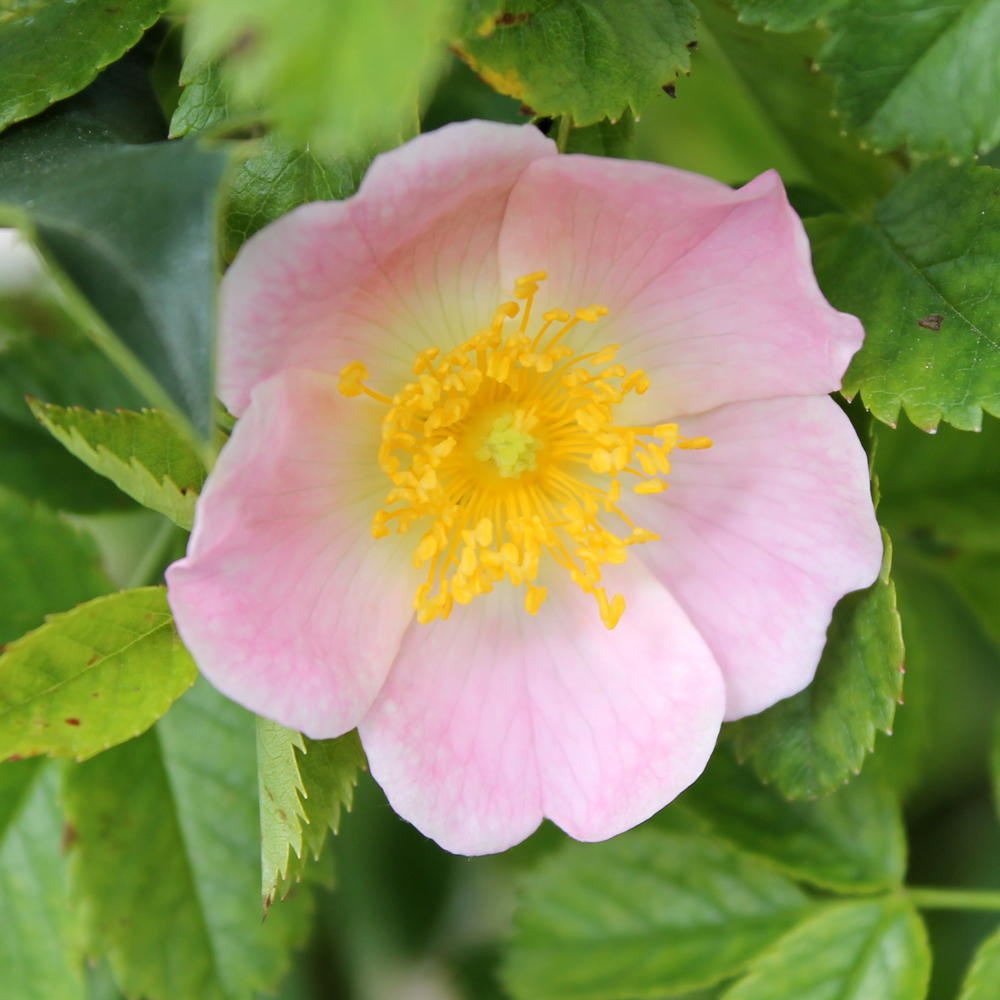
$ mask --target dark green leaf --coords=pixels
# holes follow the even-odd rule
[[[515,920],[515,934],[503,974],[515,1000],[600,1000],[651,998],[715,983],[735,974],[809,912],[807,900],[793,884],[764,865],[710,838],[636,831],[597,846],[570,846],[544,862],[527,882]]]
[[[892,164],[859,147],[857,139],[847,135],[829,113],[834,95],[831,80],[814,71],[813,59],[824,37],[816,31],[781,36],[742,24],[731,10],[718,0],[708,0],[700,5],[705,25],[740,78],[753,107],[759,110],[801,167],[803,175],[827,195],[848,208],[867,207],[888,190],[894,171]]]
[[[8,646],[0,658],[0,758],[44,754],[84,759],[135,736],[151,726],[194,681],[196,672],[193,662],[176,635],[163,588],[143,588],[97,598],[66,613],[50,618],[45,625]]]
[[[193,523],[195,501],[206,474],[202,460],[168,417],[160,411],[144,410],[139,413],[120,410],[115,413],[62,407],[33,401],[32,410],[36,417],[70,452],[95,471],[109,478],[121,489],[142,504],[165,515],[182,527],[190,529]]]
[[[930,972],[930,952],[925,928],[913,907],[900,895],[877,900],[830,905],[792,931],[755,963],[752,973],[724,994],[724,1000],[774,1000],[778,995],[799,1000],[921,1000],[926,994]]]
[[[63,848],[63,821],[57,798],[57,778],[51,766],[36,766],[36,761],[0,765],[0,809],[8,812],[0,828],[0,908],[5,926],[0,937],[0,967],[3,971],[3,996],[11,1000],[83,1000],[86,996],[82,965],[75,938],[74,914],[67,901],[67,866]]]
[[[894,424],[902,407],[913,422],[922,429],[933,429],[941,419],[967,431],[980,427],[983,410],[1000,415],[1000,344],[996,332],[1000,318],[1000,296],[995,276],[1000,265],[1000,171],[985,167],[953,167],[943,162],[931,162],[914,171],[879,205],[871,222],[830,216],[809,221],[817,273],[826,295],[836,307],[860,316],[868,336],[845,376],[843,390],[849,397],[860,391],[865,406],[883,422]]]
[[[8,642],[41,624],[46,614],[64,611],[110,590],[111,585],[101,567],[98,549],[91,538],[42,506],[0,488],[0,643]]]
[[[0,137],[0,219],[24,227],[58,272],[74,284],[67,300],[87,331],[155,405],[176,406],[206,438],[211,428],[215,241],[215,193],[227,158],[185,142],[124,145],[114,140],[123,133],[133,135],[132,106],[120,96],[125,84],[113,87],[103,79],[74,100]]]
[[[0,28],[0,128],[38,113],[54,102],[76,93],[92,81],[100,70],[116,60],[135,44],[166,8],[166,0],[133,0],[109,4],[108,0],[32,0],[5,8]]]
[[[770,860],[791,876],[842,892],[864,892],[893,887],[902,881],[906,861],[905,840],[899,803],[879,774],[870,768],[852,782],[831,795],[809,802],[788,802],[774,788],[761,784],[748,768],[737,765],[725,746],[718,748],[704,774],[681,800],[711,822],[715,833],[748,851]]]
[[[319,859],[328,830],[338,831],[342,809],[351,809],[359,769],[365,767],[365,758],[355,732],[333,740],[313,740],[268,720],[257,719],[257,752],[260,793],[262,892],[266,908],[278,897],[284,898],[292,886],[303,878],[310,860]]]
[[[1000,141],[1000,110],[995,99],[1000,80],[997,40],[1000,36],[1000,2],[996,0],[960,0],[946,4],[929,4],[922,0],[884,0],[876,5],[867,0],[849,0],[831,15],[832,38],[821,54],[820,65],[837,79],[837,107],[847,123],[855,127],[878,149],[892,149],[903,144],[920,154],[950,153],[965,157],[989,150]]]
[[[67,775],[66,802],[77,836],[71,852],[73,878],[86,921],[90,951],[108,956],[123,993],[153,1000],[242,1000],[273,988],[307,930],[307,895],[273,909],[266,921],[261,921],[259,887],[259,834],[253,717],[203,684],[195,687],[151,732],[73,769]]]
[[[187,28],[192,64],[184,76],[191,77],[212,59],[222,59],[223,80],[230,94],[230,107],[261,114],[280,129],[292,142],[330,156],[356,152],[372,144],[381,144],[413,128],[422,90],[433,84],[442,65],[455,18],[454,0],[430,0],[401,6],[392,0],[343,0],[335,5],[323,0],[301,0],[292,18],[284,0],[258,0],[251,8],[238,0],[189,0],[192,13]],[[205,108],[219,106],[219,95],[213,92],[194,96],[174,128],[205,126]]]
[[[826,645],[813,683],[802,692],[777,704],[760,714],[734,723],[730,730],[738,757],[750,762],[761,779],[772,784],[787,798],[808,798],[832,791],[861,770],[866,754],[873,749],[877,730],[889,730],[902,689],[903,647],[893,585],[888,576],[891,548],[885,535],[886,556],[880,578],[867,590],[847,595],[835,609]]]
[[[569,115],[577,125],[592,125],[603,118],[620,119],[628,109],[638,112],[665,85],[690,67],[689,43],[694,40],[697,12],[689,0],[662,3],[657,0],[639,0],[625,5],[612,0],[511,0],[457,42],[457,52],[494,88],[523,102],[540,115]]]
[[[305,202],[346,198],[355,192],[371,158],[360,157],[323,160],[311,151],[295,149],[270,136],[260,141],[255,153],[240,161],[229,180],[225,210],[227,256],[233,257],[243,242],[264,226]]]

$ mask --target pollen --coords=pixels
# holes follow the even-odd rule
[[[604,625],[614,628],[626,610],[623,594],[609,595],[602,583],[602,567],[625,563],[630,545],[654,543],[660,536],[634,522],[620,507],[623,490],[647,497],[666,491],[672,450],[710,448],[707,437],[683,439],[675,423],[636,427],[615,423],[615,410],[630,394],[643,395],[651,383],[646,374],[617,362],[618,346],[611,344],[581,354],[572,348],[573,330],[581,324],[598,324],[609,310],[597,303],[570,311],[552,308],[535,321],[532,304],[546,273],[539,271],[516,279],[513,299],[499,304],[489,324],[451,351],[432,346],[416,354],[412,379],[390,397],[366,384],[370,374],[360,362],[351,362],[341,371],[339,389],[347,397],[367,395],[385,405],[378,461],[389,482],[386,495],[372,522],[373,537],[413,533],[413,564],[427,573],[413,597],[418,622],[447,618],[456,604],[468,604],[504,581],[524,589],[524,609],[533,616],[541,610],[552,583],[561,574],[593,598]]]

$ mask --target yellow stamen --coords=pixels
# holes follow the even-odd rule
[[[433,346],[418,353],[413,365],[413,380],[390,397],[367,386],[368,370],[357,360],[341,370],[339,388],[346,397],[366,395],[386,405],[378,460],[390,483],[385,500],[372,519],[373,537],[418,530],[412,562],[428,574],[413,598],[419,622],[448,617],[455,604],[467,604],[503,581],[525,588],[524,609],[534,616],[547,598],[547,589],[535,582],[547,559],[596,600],[603,624],[614,629],[626,608],[622,594],[609,595],[601,582],[602,567],[624,563],[629,546],[657,541],[659,535],[635,524],[620,508],[623,472],[638,479],[631,492],[644,496],[665,491],[672,450],[710,448],[708,437],[681,438],[676,424],[625,426],[614,423],[614,408],[631,394],[642,395],[650,387],[647,375],[615,361],[619,348],[612,344],[580,355],[567,337],[579,323],[597,324],[609,310],[597,304],[575,310],[549,309],[534,332],[530,332],[532,304],[546,272],[538,271],[515,281],[514,299],[498,305],[489,325],[449,352]],[[618,535],[607,522],[612,519],[625,532]]]

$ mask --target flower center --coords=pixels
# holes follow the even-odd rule
[[[474,454],[482,462],[492,461],[503,479],[520,478],[523,473],[535,469],[537,465],[537,453],[542,445],[541,440],[530,433],[526,428],[529,418],[523,409],[505,412],[493,419],[486,434]]]
[[[488,326],[446,354],[434,346],[418,353],[413,366],[414,379],[390,398],[364,384],[369,372],[357,361],[342,369],[339,388],[346,397],[364,393],[386,405],[378,461],[391,483],[384,502],[373,518],[374,537],[420,529],[413,560],[428,571],[413,600],[419,622],[448,617],[455,603],[467,604],[503,580],[525,588],[525,608],[534,615],[545,600],[547,589],[536,582],[545,562],[561,568],[572,581],[596,599],[603,623],[613,629],[626,608],[623,596],[610,596],[601,584],[601,567],[624,562],[629,546],[657,540],[657,534],[635,524],[619,505],[624,482],[638,495],[664,491],[671,450],[711,447],[708,438],[682,439],[675,423],[645,427],[616,425],[613,411],[630,393],[645,394],[650,382],[644,372],[616,363],[617,345],[579,355],[567,342],[567,334],[580,323],[597,323],[608,311],[603,306],[547,311],[532,332],[532,305],[543,271],[516,280],[513,301],[501,303]]]

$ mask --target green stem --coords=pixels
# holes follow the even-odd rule
[[[567,151],[570,136],[573,126],[571,115],[566,114],[559,118],[558,130],[556,140],[558,149],[562,154]]]
[[[947,889],[923,887],[908,887],[906,891],[911,902],[920,909],[956,909],[963,910],[1000,911],[1000,891],[969,889]]]

